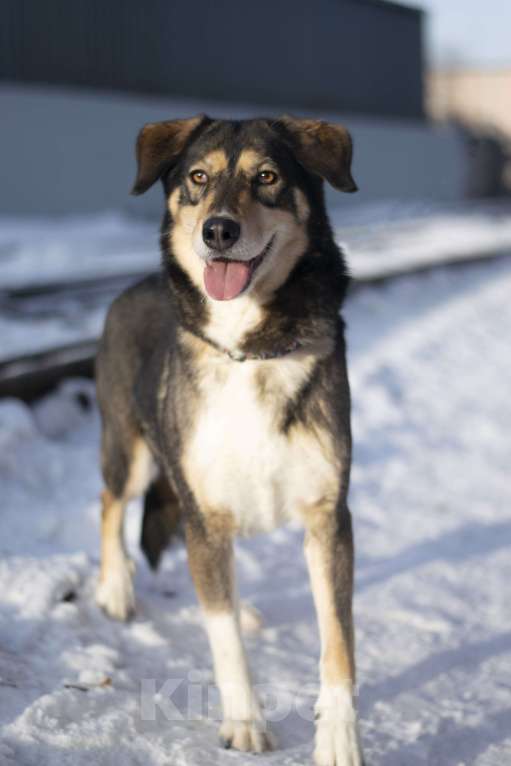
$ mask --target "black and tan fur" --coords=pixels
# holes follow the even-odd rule
[[[347,499],[351,453],[350,410],[343,323],[339,313],[348,283],[342,255],[334,242],[325,209],[323,179],[342,191],[356,190],[351,174],[351,139],[343,126],[286,117],[277,120],[221,121],[203,117],[150,124],[141,129],[137,144],[138,173],[133,192],[140,195],[160,178],[165,192],[165,213],[161,229],[162,271],[120,295],[110,310],[97,360],[97,388],[102,417],[102,464],[104,477],[101,572],[97,600],[110,616],[125,620],[135,608],[130,565],[124,547],[122,531],[123,507],[130,498],[145,493],[142,546],[153,567],[179,526],[184,530],[192,575],[204,613],[224,709],[221,737],[225,745],[258,753],[273,745],[252,688],[240,634],[231,543],[235,534],[270,528],[291,518],[301,519],[305,528],[305,547],[321,635],[321,690],[317,706],[316,763],[322,766],[361,766],[353,693],[355,678],[352,615],[353,543]],[[244,291],[232,300],[214,300],[203,287],[204,264],[220,255],[209,247],[203,226],[214,215],[239,223],[240,236],[221,258],[251,262],[252,279]]]

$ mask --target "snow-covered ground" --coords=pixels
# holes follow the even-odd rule
[[[102,288],[95,293],[90,289],[77,293],[71,289],[56,294],[13,297],[10,292],[64,283],[71,285],[88,280],[117,277],[153,270],[159,266],[158,223],[138,220],[119,214],[54,218],[21,217],[17,218],[0,217],[0,359],[5,359],[54,347],[60,345],[96,338],[101,331],[107,307],[115,295],[115,291]]]
[[[355,279],[366,280],[386,274],[391,275],[441,263],[479,258],[501,251],[511,251],[511,207],[509,203],[493,204],[468,204],[447,208],[415,205],[403,206],[393,204],[387,205],[364,206],[359,221],[354,210],[352,216],[340,209],[334,219],[338,241],[345,246],[351,271]]]
[[[158,241],[158,227],[152,222],[136,219],[117,213],[53,217],[0,217],[0,288],[4,289],[52,282],[69,281],[135,271],[151,267],[151,258],[157,257],[152,263],[157,263]]]
[[[354,413],[355,459],[351,497],[357,544],[356,620],[358,641],[359,703],[368,766],[505,766],[511,762],[511,557],[510,406],[511,262],[507,259],[449,271],[408,277],[354,294],[346,306]],[[210,657],[181,547],[167,553],[160,573],[154,577],[137,554],[138,508],[133,506],[128,525],[129,544],[137,559],[138,618],[126,625],[111,622],[96,609],[92,596],[98,561],[98,419],[89,382],[67,381],[60,391],[30,409],[14,400],[0,402],[0,475],[2,506],[0,578],[0,765],[7,766],[203,766],[207,764],[280,764],[294,766],[310,763],[313,729],[311,714],[317,677],[318,638],[298,530],[286,529],[239,544],[238,561],[242,595],[264,614],[263,630],[246,638],[254,674],[264,691],[281,749],[268,756],[244,756],[217,748],[218,699],[212,688]]]
[[[67,217],[58,219],[0,217],[0,360],[94,337],[99,334],[112,293],[106,290],[95,295],[83,291],[13,298],[12,291],[54,283],[72,284],[88,279],[127,275],[155,269],[159,262],[157,221],[138,220],[118,213]],[[507,203],[468,203],[448,207],[426,203],[387,202],[368,205],[339,204],[331,212],[337,239],[346,249],[350,271],[356,279],[364,279],[452,259],[475,257],[505,250],[511,251],[511,204]]]

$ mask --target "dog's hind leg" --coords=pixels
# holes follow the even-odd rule
[[[348,507],[337,508],[329,503],[323,503],[307,511],[305,550],[318,621],[321,643],[320,674],[320,692],[316,706],[316,743],[314,755],[317,766],[363,766],[354,699],[355,695],[355,670],[352,610],[353,570],[353,547],[351,517]]]
[[[260,706],[253,688],[241,634],[238,604],[235,585],[232,540],[232,523],[229,514],[209,513],[187,519],[185,529],[190,569],[204,614],[206,628],[212,651],[216,683],[220,691],[223,714],[223,721],[219,732],[221,744],[227,748],[232,748],[247,752],[261,752],[272,749],[272,738],[267,730]]]
[[[145,441],[139,436],[129,440],[129,447],[126,443],[122,445],[107,432],[103,436],[103,471],[106,487],[102,494],[101,537],[101,560],[100,575],[96,593],[96,602],[110,617],[121,620],[127,620],[135,611],[135,601],[132,579],[134,572],[134,565],[127,555],[124,539],[123,528],[125,507],[129,500],[144,493],[153,476],[154,463]]]

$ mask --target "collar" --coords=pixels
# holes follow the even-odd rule
[[[283,357],[303,348],[303,344],[295,340],[286,346],[281,348],[270,350],[256,354],[245,353],[238,350],[232,351],[225,349],[220,349],[235,361],[242,362],[248,360],[269,360]]]
[[[304,344],[297,340],[292,341],[284,346],[258,353],[244,352],[240,350],[231,350],[224,347],[217,343],[207,336],[201,333],[191,329],[187,326],[185,328],[188,332],[206,343],[219,352],[224,354],[234,361],[239,362],[243,362],[249,360],[257,360],[264,361],[283,357],[303,348]]]

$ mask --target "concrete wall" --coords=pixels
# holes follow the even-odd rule
[[[159,214],[162,205],[160,188],[154,189],[142,198],[131,198],[128,193],[134,178],[134,141],[139,128],[147,121],[187,116],[204,110],[214,116],[245,117],[263,113],[278,114],[281,110],[221,106],[200,102],[135,98],[0,86],[0,144],[2,151],[0,194],[0,213],[54,214],[111,209],[125,209],[142,214]],[[464,146],[456,131],[450,127],[432,126],[420,121],[392,120],[367,120],[347,115],[322,113],[321,116],[343,122],[351,129],[355,144],[354,175],[361,190],[357,195],[334,195],[346,204],[385,199],[432,199],[452,201],[463,195],[465,166]]]
[[[7,81],[191,97],[236,103],[288,104],[297,108],[324,108],[370,114],[422,117],[422,74],[421,13],[413,9],[373,0],[171,0],[3,0],[0,4],[0,79]]]

